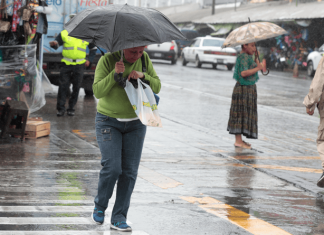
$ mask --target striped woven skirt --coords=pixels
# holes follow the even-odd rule
[[[230,113],[227,130],[228,130],[230,134],[243,134],[246,138],[257,139],[258,137],[258,126],[257,121],[258,123],[257,110],[257,94],[256,85],[241,86],[239,82],[237,82],[234,88],[232,96],[232,100],[231,104]]]

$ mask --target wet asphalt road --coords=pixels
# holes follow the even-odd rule
[[[312,118],[306,114],[302,102],[311,82],[310,78],[292,78],[292,73],[282,73],[273,71],[266,77],[261,75],[257,87],[258,93],[259,139],[250,141],[253,150],[234,149],[234,137],[226,132],[232,90],[235,84],[231,72],[222,67],[215,70],[207,65],[199,70],[189,63],[185,68],[178,60],[177,66],[162,62],[155,62],[154,66],[162,82],[161,98],[159,108],[164,128],[148,128],[139,173],[128,216],[134,235],[150,235],[243,234],[324,234],[324,204],[322,196],[324,190],[316,187],[316,182],[322,172],[320,160],[316,148],[316,140],[319,117],[317,111]],[[119,234],[109,229],[109,212],[104,226],[94,225],[90,220],[100,167],[100,153],[95,139],[94,122],[97,100],[93,97],[85,97],[81,90],[75,117],[56,117],[56,93],[48,94],[46,98],[48,104],[32,116],[41,116],[44,120],[51,121],[51,136],[32,140],[28,139],[22,143],[12,140],[2,140],[0,147],[0,234]],[[115,195],[112,196],[108,211],[111,211]]]

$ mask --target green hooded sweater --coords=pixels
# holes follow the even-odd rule
[[[102,114],[114,118],[133,118],[137,117],[137,116],[131,104],[125,91],[114,79],[115,67],[115,63],[120,60],[120,52],[106,54],[100,58],[96,68],[94,81],[93,86],[93,90],[95,97],[100,100],[97,105],[97,111]],[[150,81],[150,87],[154,93],[158,94],[161,88],[161,82],[154,69],[151,61],[149,57],[146,52],[144,52],[145,64],[146,65],[145,80]],[[136,62],[132,64],[128,62],[124,59],[125,70],[122,77],[127,77],[133,70],[137,71],[142,72],[142,62],[140,57]]]

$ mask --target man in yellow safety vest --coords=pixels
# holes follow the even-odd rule
[[[69,100],[69,106],[66,113],[70,116],[74,116],[75,112],[74,107],[77,102],[80,88],[82,81],[85,68],[88,67],[93,60],[95,56],[97,49],[95,45],[77,38],[72,37],[68,36],[68,32],[64,30],[54,39],[56,40],[49,43],[52,48],[56,49],[63,44],[62,59],[63,65],[60,71],[59,88],[57,99],[57,116],[63,116],[65,112],[66,97],[69,91],[69,87],[72,82],[73,90],[71,96]],[[86,58],[86,52],[87,47],[90,49],[88,61]]]

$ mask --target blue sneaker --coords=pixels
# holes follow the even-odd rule
[[[104,219],[105,215],[104,212],[96,210],[98,209],[96,208],[95,207],[93,213],[92,211],[92,215],[91,217],[94,222],[99,225],[102,225],[104,223]]]
[[[132,229],[129,225],[128,226],[126,222],[122,221],[123,222],[111,223],[110,228],[120,231],[132,231]]]

